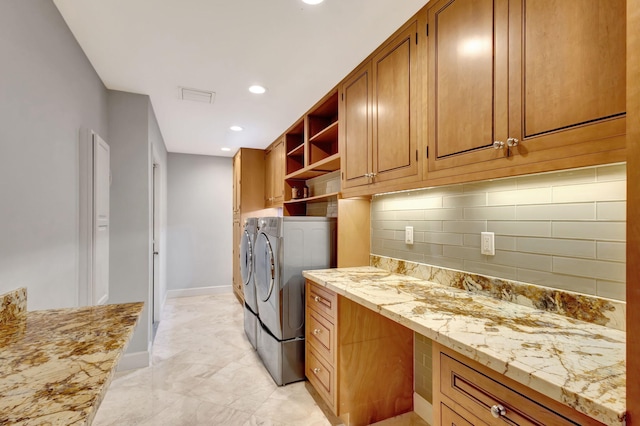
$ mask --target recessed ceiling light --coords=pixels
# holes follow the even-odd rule
[[[249,91],[252,93],[257,94],[262,94],[266,92],[266,90],[263,86],[257,85],[253,85],[249,87]]]
[[[221,151],[223,151],[227,152],[231,151],[231,149],[227,147],[223,147],[222,149],[221,147]]]
[[[301,0],[305,3],[311,5],[316,5],[323,2],[325,0]]]
[[[234,125],[230,127],[230,130],[238,132],[243,130],[242,126]]]

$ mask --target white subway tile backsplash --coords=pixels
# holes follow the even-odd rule
[[[442,230],[445,232],[470,233],[477,233],[479,234],[487,230],[487,221],[444,221]]]
[[[596,295],[601,297],[618,300],[626,300],[626,286],[624,282],[617,282],[601,280],[597,280],[597,284]]]
[[[498,250],[516,251],[516,237],[508,236],[495,236],[495,249]]]
[[[597,215],[596,213],[597,220],[620,221],[626,221],[626,201],[617,201],[615,202],[597,202],[596,207]]]
[[[463,234],[446,233],[428,232],[424,232],[424,241],[430,243],[441,244],[454,245],[459,246],[463,245]]]
[[[430,220],[428,221],[408,221],[408,225],[414,227],[414,232],[420,232],[418,231],[429,232],[443,232],[443,222],[435,220]]]
[[[396,220],[406,220],[419,221],[425,219],[425,214],[424,210],[402,210],[395,212]]]
[[[464,220],[495,220],[507,221],[516,219],[515,212],[515,205],[509,206],[499,206],[477,207],[464,208]]]
[[[487,194],[489,206],[506,205],[516,205],[537,204],[550,203],[552,200],[552,192],[551,188],[532,188],[530,189],[521,189],[509,191],[493,192]]]
[[[464,270],[469,272],[486,275],[493,277],[499,277],[505,279],[516,280],[517,272],[516,268],[478,262],[466,260],[464,262]]]
[[[601,260],[608,260],[622,262],[626,262],[626,243],[610,242],[597,242],[597,258]]]
[[[460,259],[450,258],[442,256],[433,256],[425,255],[424,259],[424,263],[430,264],[452,269],[464,270],[464,260]]]
[[[505,179],[500,179],[487,181],[475,182],[458,185],[462,187],[462,191],[465,193],[491,192],[502,191],[507,191],[517,189],[516,180],[514,179],[507,178]]]
[[[596,258],[596,241],[591,241],[568,239],[538,238],[518,237],[516,240],[516,250],[520,252],[533,253],[578,257],[583,258]]]
[[[552,236],[558,238],[567,238],[610,241],[625,241],[626,237],[626,222],[554,222],[552,225]]]
[[[451,246],[445,245],[447,246],[443,246],[443,256],[451,258],[480,261],[484,260],[484,255],[481,254],[479,249],[475,247]]]
[[[553,272],[585,277],[592,277],[598,279],[613,281],[624,282],[626,277],[626,268],[624,263],[593,260],[561,257],[553,257]]]
[[[443,207],[460,207],[483,206],[487,206],[487,197],[485,193],[473,193],[471,194],[457,195],[451,196],[447,196],[443,197]]]
[[[612,181],[608,182],[602,182],[586,184],[558,186],[553,186],[553,202],[561,203],[576,202],[601,201],[617,201],[626,199],[626,181]]]
[[[376,196],[372,199],[372,253],[476,273],[621,300],[625,298],[626,180],[626,166],[622,164],[564,171]],[[480,255],[480,232],[495,232],[496,256]],[[414,227],[414,245],[404,245],[404,228],[408,225]]]
[[[441,209],[429,209],[425,210],[425,220],[463,220],[463,210],[460,208],[443,208]]]
[[[585,168],[583,169],[577,169],[566,171],[550,173],[546,173],[524,176],[515,178],[517,188],[520,189],[530,188],[551,187],[558,184],[560,182],[565,185],[595,182],[596,180],[596,168]]]
[[[516,206],[516,216],[517,220],[566,220],[578,221],[587,220],[596,220],[596,203],[591,203],[563,204],[529,205],[525,206]]]
[[[374,220],[387,221],[396,219],[396,211],[391,211],[375,210],[371,212],[371,219]]]
[[[604,166],[596,168],[596,181],[604,181],[617,180],[626,181],[627,171],[626,164],[611,164],[613,165]]]
[[[497,250],[494,256],[488,256],[487,262],[493,264],[508,266],[512,266],[518,268],[534,269],[540,271],[552,271],[552,256],[506,251]]]
[[[506,221],[502,222],[490,221],[487,224],[487,229],[489,232],[493,232],[497,235],[525,236],[532,237],[551,237],[552,224],[548,221],[538,222],[540,221]]]
[[[518,269],[517,274],[517,280],[523,282],[548,287],[595,295],[597,289],[597,279],[580,277],[569,275],[556,274],[548,272],[537,271],[525,269]]]

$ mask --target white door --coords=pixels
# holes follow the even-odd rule
[[[107,302],[109,294],[109,241],[110,215],[109,211],[110,199],[110,149],[107,143],[91,130],[81,132],[79,155],[80,153],[79,183],[80,195],[79,212],[80,236],[78,306],[103,304]]]
[[[94,244],[94,277],[92,289],[92,304],[99,305],[107,302],[109,294],[109,228],[110,216],[109,212],[110,198],[110,152],[109,145],[97,135],[93,134],[94,187],[93,196],[94,206],[93,222]]]

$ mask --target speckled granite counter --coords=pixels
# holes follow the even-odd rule
[[[626,408],[625,332],[481,295],[471,293],[405,275],[395,274],[372,266],[323,270],[305,271],[304,276],[423,335],[489,367],[494,370],[608,425],[623,425]]]
[[[0,297],[0,424],[43,425],[81,425],[90,424],[108,387],[119,359],[130,339],[143,307],[143,303],[137,303],[26,312],[26,292],[21,289]]]

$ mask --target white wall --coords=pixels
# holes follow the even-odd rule
[[[51,0],[1,0],[0,5],[0,160],[0,294],[25,285],[28,290],[28,306],[29,310],[75,306],[77,302],[78,280],[79,132],[81,128],[91,128],[109,142],[107,127],[107,91]]]
[[[231,286],[232,280],[232,158],[168,153],[168,239],[167,284],[169,290],[180,290],[206,287]]]

